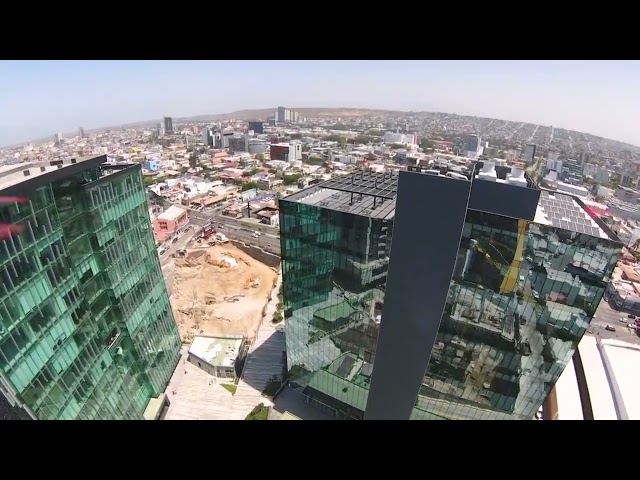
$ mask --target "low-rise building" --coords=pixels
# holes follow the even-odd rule
[[[164,212],[158,215],[152,222],[154,238],[157,241],[162,242],[169,239],[179,230],[188,224],[189,221],[188,210],[173,205]]]
[[[197,366],[214,377],[232,380],[236,379],[240,372],[237,366],[246,355],[247,344],[242,336],[237,336],[216,337],[196,336],[193,340],[188,352],[187,360],[191,363]]]

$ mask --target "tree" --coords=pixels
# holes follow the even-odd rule
[[[427,139],[423,139],[420,143],[420,147],[424,150],[422,151],[433,150],[435,146],[435,145],[433,141]]]
[[[188,172],[189,168],[187,167],[181,167],[180,172],[180,173],[184,174]]]
[[[256,158],[258,161],[263,162],[264,160],[264,154],[260,153],[258,153],[257,155],[256,153]]]
[[[248,183],[244,183],[241,188],[241,191],[245,191],[253,189],[258,189],[258,184],[255,182],[246,182]]]
[[[149,197],[152,201],[161,202],[165,199],[161,196],[157,194],[152,190],[148,190],[149,196]]]
[[[268,415],[269,409],[263,404],[265,403],[261,403],[255,407],[247,416],[244,420],[268,420]]]
[[[192,153],[189,157],[189,164],[191,168],[195,168],[199,165],[199,161],[196,153]]]
[[[292,134],[290,136],[291,141],[292,140],[298,140],[302,138],[302,134],[296,133]]]
[[[355,144],[368,144],[372,142],[372,138],[370,136],[366,135],[359,135],[355,137],[355,138],[347,140],[348,143]]]
[[[290,175],[285,175],[283,181],[285,185],[297,185],[299,181],[304,176],[301,174],[294,174]]]
[[[145,187],[147,187],[156,183],[155,178],[151,176],[147,175],[146,175],[144,176],[143,177],[143,182]]]
[[[325,162],[320,158],[314,157],[309,157],[305,162],[306,164],[311,165],[321,165]]]

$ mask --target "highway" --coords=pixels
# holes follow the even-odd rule
[[[614,310],[604,298],[603,298],[599,305],[594,317],[591,322],[588,333],[599,336],[604,339],[616,339],[631,343],[640,344],[640,339],[634,330],[628,328],[626,324],[634,322],[627,317],[627,312]],[[608,325],[614,327],[616,331],[611,333],[604,328]],[[624,322],[620,321],[624,318]]]
[[[175,244],[171,244],[171,249],[161,256],[161,263],[178,250],[185,248],[189,240],[206,224],[213,222],[215,230],[225,234],[231,240],[236,240],[241,241],[249,245],[255,245],[260,247],[269,252],[280,255],[280,250],[279,229],[262,224],[248,225],[246,218],[244,221],[221,215],[222,207],[207,211],[198,211],[179,204],[179,208],[184,208],[189,210],[190,223],[194,228],[186,234],[180,235],[180,239]],[[165,209],[173,204],[166,200],[163,202]],[[257,238],[253,238],[252,235],[256,231],[263,233]],[[223,225],[222,229],[219,225]]]

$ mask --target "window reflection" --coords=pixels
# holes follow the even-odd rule
[[[309,401],[329,413],[342,418],[361,418],[365,408],[377,341],[389,258],[391,223],[379,218],[370,218],[284,200],[281,204],[281,227],[284,280],[285,317],[287,322],[287,358],[292,386],[310,397]]]
[[[464,228],[456,266],[439,332],[412,418],[425,419],[437,417],[455,419],[531,419],[572,355],[575,347],[587,328],[607,285],[608,278],[617,260],[619,247],[610,241],[554,228],[469,210]]]

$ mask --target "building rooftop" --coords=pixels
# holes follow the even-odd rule
[[[618,241],[613,234],[608,234],[573,196],[557,192],[551,192],[544,189],[541,193],[534,222],[559,228],[600,238]]]
[[[189,354],[193,355],[213,366],[233,367],[240,351],[243,340],[243,336],[214,337],[196,336],[193,341],[189,349]]]
[[[302,419],[294,415],[287,411],[285,411],[282,415],[279,420],[300,420]]]
[[[187,211],[177,206],[173,205],[156,217],[161,220],[169,221],[176,220]]]
[[[70,173],[80,170],[100,165],[107,161],[107,155],[94,156],[81,158],[74,158],[67,160],[60,160],[32,163],[27,163],[15,165],[5,166],[0,169],[0,190],[6,190],[15,187],[24,182],[31,182],[36,179],[49,175],[63,168]]]
[[[362,171],[350,175],[346,175],[328,180],[309,188],[296,192],[285,198],[285,200],[307,204],[361,216],[383,219],[392,219],[395,214],[395,199],[397,192],[397,175],[391,172],[383,173],[377,173]]]
[[[325,188],[345,192],[372,196],[389,200],[395,199],[397,194],[398,176],[393,174],[393,171],[379,173],[362,171],[352,175],[334,178],[322,183],[322,187]]]
[[[588,398],[589,404],[585,408],[592,411],[594,420],[614,420],[619,419],[640,420],[640,386],[637,381],[637,365],[640,358],[640,346],[615,339],[602,340],[587,334],[578,345],[583,368],[577,368],[572,359],[563,372],[556,385],[559,420],[584,420],[583,398]],[[583,377],[586,390],[581,392],[579,377]]]

